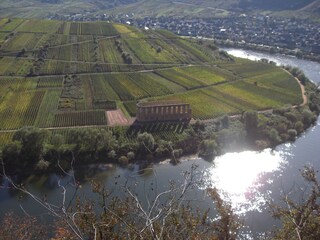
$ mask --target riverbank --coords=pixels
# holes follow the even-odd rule
[[[230,48],[234,48],[250,50],[266,53],[273,55],[274,54],[280,54],[287,55],[295,57],[299,59],[313,61],[319,63],[320,63],[320,55],[306,53],[301,51],[297,49],[294,50],[282,48],[277,48],[265,45],[253,44],[252,43],[236,42],[225,40],[214,40],[214,43],[218,46],[224,48],[222,47]]]
[[[78,196],[86,196],[90,199],[97,199],[96,195],[92,194],[91,179],[104,185],[107,190],[114,191],[115,186],[131,185],[143,201],[146,191],[153,188],[159,191],[165,190],[168,185],[169,180],[178,183],[183,182],[183,173],[188,172],[193,164],[197,165],[199,170],[206,172],[203,178],[207,183],[221,191],[222,197],[230,203],[243,220],[246,227],[245,232],[245,237],[249,236],[253,239],[258,239],[261,233],[272,231],[277,223],[270,215],[264,197],[271,199],[277,204],[281,203],[282,196],[279,189],[286,193],[297,190],[296,196],[298,201],[300,196],[299,186],[305,186],[299,172],[306,164],[319,170],[319,160],[320,122],[319,118],[317,124],[311,127],[292,143],[283,144],[271,149],[267,149],[263,151],[235,151],[216,157],[213,164],[201,159],[197,159],[190,161],[182,159],[182,163],[174,166],[170,164],[154,164],[148,167],[145,171],[133,163],[128,167],[120,167],[116,164],[111,168],[106,168],[98,172],[93,169],[86,168],[72,172],[80,183],[81,187],[78,191]],[[55,203],[61,202],[61,190],[58,186],[58,180],[72,193],[73,188],[69,184],[72,180],[69,175],[51,174],[44,174],[40,176],[29,177],[28,181],[23,182],[24,186],[38,196],[46,195],[48,202]],[[0,215],[3,216],[11,210],[20,215],[24,216],[21,206],[32,216],[39,216],[43,223],[48,216],[47,212],[28,197],[23,197],[8,186],[5,180],[3,180],[3,188],[0,188]],[[242,51],[243,57],[262,58],[269,58],[281,65],[287,65],[300,66],[311,80],[315,82],[320,82],[320,66],[313,63],[280,56],[274,59],[275,55],[268,55]],[[212,201],[205,199],[201,193],[190,196],[191,204],[202,209],[214,209]]]

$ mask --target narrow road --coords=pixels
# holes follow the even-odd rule
[[[296,81],[297,81],[300,87],[303,100],[303,102],[298,106],[303,106],[307,104],[308,102],[308,100],[306,94],[305,87],[300,81],[298,78],[293,76],[289,71],[285,69],[282,70],[286,71],[289,74],[294,77]],[[294,107],[296,107],[295,105]]]

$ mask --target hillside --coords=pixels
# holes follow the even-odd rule
[[[301,94],[299,86],[290,74],[269,64],[231,58],[225,53],[220,51],[210,42],[183,39],[167,31],[146,31],[124,25],[101,22],[65,22],[44,20],[2,19],[0,23],[0,127],[1,131],[0,140],[10,137],[11,131],[26,125],[52,129],[62,129],[66,127],[104,125],[110,124],[106,110],[117,110],[126,117],[124,124],[130,123],[135,115],[137,101],[163,101],[174,100],[183,101],[191,104],[194,119],[207,119],[227,114],[238,114],[249,109],[261,110],[291,104],[301,103]]]
[[[272,0],[264,1],[266,0],[240,0],[239,5],[242,9],[249,8],[255,8],[263,10],[286,11],[284,10],[298,10],[308,5],[313,2],[317,2],[318,1],[310,0],[288,0],[284,1]]]
[[[231,13],[249,13],[247,14],[258,13],[288,17],[301,17],[305,18],[319,16],[319,8],[314,9],[315,5],[319,7],[319,0],[294,0],[282,1],[272,0],[268,1],[258,0],[229,0],[225,1],[219,0],[214,1],[208,0],[202,0],[198,1],[190,0],[181,0],[177,1],[167,0],[154,0],[156,1],[143,0],[129,5],[121,6],[111,10],[112,13],[125,14],[132,14],[136,17],[157,16],[157,17],[164,16],[197,17],[221,17],[226,16]],[[297,15],[297,12],[303,12],[305,15]]]
[[[307,17],[319,17],[319,0],[294,0],[282,1],[272,0],[268,1],[260,0],[217,0],[213,1],[209,0],[179,0],[177,1],[171,0],[82,0],[75,1],[69,0],[17,0],[13,1],[7,0],[0,1],[0,13],[2,17],[44,18],[52,17],[56,14],[62,16],[76,14],[83,14],[90,16],[95,14],[122,15],[128,15],[136,17],[157,16],[194,17],[224,17],[231,13],[264,13],[290,17],[294,16]],[[298,15],[297,12],[302,13]]]
[[[0,17],[11,17],[34,18],[46,18],[55,14],[75,14],[87,12],[93,12],[102,11],[126,4],[132,3],[137,0],[76,0],[78,1],[70,0],[17,0],[13,1],[9,0],[1,0],[0,5]]]

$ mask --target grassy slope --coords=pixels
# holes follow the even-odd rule
[[[0,49],[0,114],[1,130],[17,129],[25,125],[33,125],[43,127],[95,125],[106,125],[104,111],[112,106],[115,102],[134,117],[136,102],[140,100],[180,100],[191,104],[194,118],[206,119],[216,117],[226,113],[237,114],[248,109],[262,110],[289,104],[297,104],[301,102],[301,94],[298,84],[289,74],[271,65],[238,59],[231,61],[217,51],[213,51],[206,47],[206,42],[201,44],[191,40],[182,40],[178,37],[165,31],[146,31],[119,24],[94,23],[71,23],[63,22],[13,19],[9,21],[0,19],[0,34],[9,36]],[[132,57],[132,64],[124,64],[123,53]],[[30,69],[41,76],[28,76]]]

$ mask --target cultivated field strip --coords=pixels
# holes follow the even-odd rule
[[[139,29],[126,25],[104,22],[69,22],[27,19],[0,19],[0,127],[2,131],[16,130],[24,126],[34,126],[51,129],[60,128],[59,132],[67,137],[71,128],[107,125],[106,111],[121,110],[128,121],[122,121],[129,123],[136,114],[136,104],[140,101],[160,101],[175,100],[190,103],[194,119],[209,119],[226,114],[238,114],[250,109],[261,110],[279,107],[287,104],[296,105],[302,103],[301,90],[295,79],[285,71],[270,64],[232,58],[203,40],[183,39],[169,32],[161,30],[157,31]],[[160,138],[171,137],[169,129],[161,131]],[[2,132],[0,142],[10,138],[9,132]]]
[[[105,113],[105,111],[78,111],[74,112],[63,112],[55,114],[52,126],[55,127],[67,127],[80,126],[101,125],[107,125],[107,121]]]

